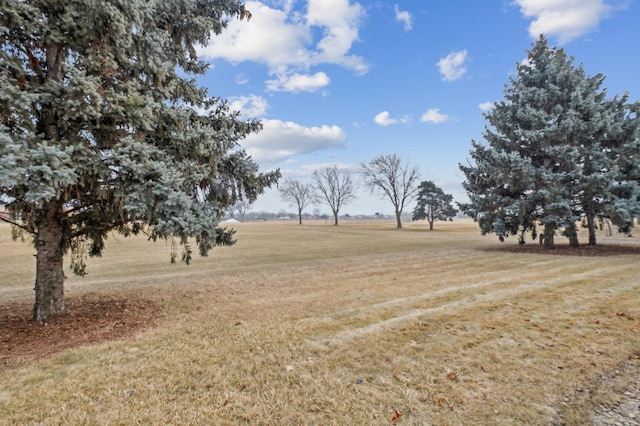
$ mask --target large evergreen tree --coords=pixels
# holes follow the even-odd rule
[[[573,246],[579,245],[576,221],[584,220],[590,230],[589,243],[595,244],[595,220],[608,217],[620,224],[627,223],[639,209],[637,161],[629,160],[638,158],[638,104],[628,104],[626,97],[607,99],[605,90],[601,88],[604,79],[603,75],[587,76],[582,66],[575,67],[572,59],[561,49],[549,47],[546,39],[541,36],[528,53],[527,61],[517,65],[517,72],[505,89],[504,96],[485,117],[489,123],[483,134],[487,145],[472,141],[471,162],[459,166],[466,178],[463,184],[471,202],[461,205],[462,210],[478,221],[483,233],[494,232],[502,239],[510,235],[518,235],[522,244],[529,231],[535,239],[539,224],[544,228],[542,239],[547,246],[553,246],[555,232],[560,228]]]
[[[110,230],[126,235],[147,231],[151,239],[176,237],[184,246],[183,259],[188,262],[192,253],[187,238],[194,237],[202,256],[214,246],[233,244],[233,231],[217,226],[225,209],[241,198],[253,200],[269,185],[276,182],[280,172],[258,173],[258,167],[237,144],[243,137],[261,128],[257,121],[240,121],[221,99],[209,98],[205,89],[199,86],[192,76],[205,73],[206,65],[197,58],[195,48],[223,30],[229,18],[250,18],[242,3],[234,0],[68,0],[61,3],[37,0],[0,0],[0,202],[8,208],[13,225],[32,235],[37,252],[34,316],[38,320],[64,313],[63,255],[71,249],[74,272],[84,274],[83,252],[99,257]]]

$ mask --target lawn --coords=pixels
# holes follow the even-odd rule
[[[88,277],[69,276],[66,286],[68,301],[110,297],[116,300],[142,300],[160,309],[149,324],[119,338],[79,345],[27,360],[0,370],[0,424],[235,424],[289,425],[294,424],[382,424],[432,425],[589,424],[592,406],[607,403],[639,372],[640,339],[640,251],[622,237],[600,237],[603,248],[547,251],[532,243],[520,248],[513,240],[501,245],[494,236],[481,237],[476,224],[465,220],[436,224],[436,230],[428,233],[425,222],[408,223],[403,230],[395,230],[391,221],[346,222],[335,228],[322,222],[269,222],[236,224],[238,243],[232,247],[214,249],[208,258],[195,258],[191,265],[169,263],[170,247],[163,242],[151,243],[142,238],[110,237],[103,258],[88,260]],[[7,226],[0,226],[0,305],[32,303],[35,260],[30,244],[11,241]]]

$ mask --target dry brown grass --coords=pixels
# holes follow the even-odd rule
[[[621,255],[608,250],[604,256],[559,256],[530,249],[524,254],[511,240],[508,250],[498,249],[495,237],[481,237],[473,222],[439,223],[435,232],[425,232],[424,224],[412,224],[397,232],[390,223],[344,224],[338,228],[322,224],[258,223],[237,224],[239,243],[234,247],[215,250],[208,259],[196,259],[191,266],[168,264],[168,247],[138,239],[111,239],[103,259],[91,260],[87,279],[69,278],[67,295],[72,298],[89,292],[142,294],[166,306],[159,324],[130,338],[73,349],[0,373],[0,421],[9,424],[393,424],[588,424],[591,405],[609,398],[600,391],[604,378],[616,376],[608,389],[625,386],[625,365],[640,352],[640,254],[632,249]],[[0,228],[0,260],[6,273],[0,279],[1,301],[28,301],[32,292],[32,251],[28,245],[8,242],[6,228]]]

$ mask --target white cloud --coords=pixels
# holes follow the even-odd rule
[[[255,95],[232,97],[228,99],[230,109],[234,111],[240,111],[242,115],[247,118],[257,118],[265,116],[269,105],[265,98]]]
[[[308,0],[306,14],[293,9],[294,1],[271,2],[275,7],[267,6],[263,1],[246,1],[245,6],[253,14],[250,22],[235,20],[230,21],[227,28],[218,36],[213,37],[208,46],[198,49],[198,54],[207,59],[222,59],[235,63],[245,61],[251,61],[261,63],[267,66],[271,75],[277,76],[276,80],[270,80],[266,83],[272,88],[274,81],[280,82],[274,86],[280,90],[285,90],[300,91],[300,87],[293,82],[290,86],[284,83],[305,74],[309,75],[309,68],[326,64],[337,65],[349,69],[360,75],[367,73],[369,66],[362,57],[350,54],[351,47],[358,39],[361,22],[365,12],[362,6],[358,3],[351,4],[349,0]],[[315,73],[314,76],[325,75],[324,73]]]
[[[358,40],[358,31],[365,12],[359,3],[350,4],[350,0],[309,0],[307,10],[307,25],[323,28],[323,38],[316,44],[317,53],[312,56],[312,64],[324,63],[337,64],[353,70],[360,74],[366,73],[369,69],[361,57],[350,55],[348,53],[353,43]]]
[[[308,29],[302,22],[289,22],[289,17],[285,11],[271,8],[260,2],[251,2],[246,2],[246,8],[251,11],[252,15],[250,22],[237,20],[231,20],[225,30],[219,35],[213,37],[207,46],[198,49],[198,54],[211,59],[222,58],[231,62],[252,61],[260,62],[274,67],[283,63],[291,63],[308,59],[299,57],[304,53],[304,43],[310,36]]]
[[[440,110],[436,108],[431,108],[424,113],[421,117],[421,121],[436,124],[442,123],[449,120],[449,116],[440,112]]]
[[[459,79],[466,73],[467,69],[465,65],[467,54],[466,50],[451,52],[450,54],[440,60],[437,65],[444,81],[453,81]]]
[[[237,75],[235,80],[236,84],[241,85],[247,84],[249,81],[249,80],[245,75],[241,74]]]
[[[494,105],[494,103],[490,101],[485,101],[487,102],[480,103],[478,106],[481,111],[486,112],[492,109]]]
[[[317,151],[333,148],[341,148],[346,142],[346,133],[339,127],[326,125],[310,127],[301,126],[297,123],[266,119],[262,121],[263,127],[262,131],[248,136],[241,144],[257,163],[272,163],[285,161],[293,156],[306,154]]]
[[[399,120],[390,118],[390,115],[388,111],[383,111],[375,116],[374,118],[374,122],[382,126],[387,126],[395,124],[397,124]]]
[[[607,17],[613,8],[603,0],[515,0],[514,3],[520,7],[521,12],[526,18],[534,18],[529,27],[530,37],[537,38],[542,34],[556,37],[560,43],[566,43],[591,31],[596,28],[600,20]]]
[[[406,11],[401,11],[398,6],[397,3],[394,7],[396,16],[396,21],[404,24],[404,31],[408,31],[412,30],[412,17],[410,13]]]
[[[397,118],[391,118],[389,111],[384,111],[374,116],[374,122],[379,125],[383,126],[387,126],[396,124],[400,123],[407,124],[411,122],[411,118],[408,116]]]
[[[312,75],[298,74],[279,76],[274,80],[267,80],[267,91],[283,91],[296,93],[299,92],[313,92],[328,85],[331,81],[325,72],[318,72]]]
[[[300,170],[307,175],[311,175],[314,171],[319,170],[323,170],[327,168],[335,167],[339,170],[346,170],[352,172],[358,172],[362,169],[359,164],[347,163],[337,162],[335,163],[321,163],[309,164],[301,166]]]

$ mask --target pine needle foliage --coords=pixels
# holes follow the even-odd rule
[[[192,257],[188,239],[194,237],[200,254],[205,256],[213,246],[234,244],[233,231],[218,226],[220,217],[227,207],[243,197],[253,201],[264,189],[277,181],[280,171],[259,173],[258,166],[238,144],[249,134],[261,130],[259,121],[244,121],[221,99],[210,96],[194,77],[205,73],[208,65],[199,59],[195,49],[223,30],[231,18],[247,19],[251,16],[242,3],[229,0],[73,0],[58,2],[36,0],[0,1],[0,202],[9,210],[11,223],[32,236],[37,250],[36,301],[34,315],[38,320],[64,312],[62,257],[72,249],[72,270],[84,275],[84,255],[100,256],[111,230],[126,236],[147,231],[151,240],[177,238],[186,250],[182,259],[188,263]]]
[[[572,247],[579,246],[577,226],[581,222],[589,231],[589,244],[595,245],[598,222],[610,220],[622,229],[630,228],[640,209],[640,103],[629,103],[627,94],[610,98],[602,87],[605,77],[600,74],[588,76],[582,66],[574,66],[574,59],[566,54],[563,49],[550,46],[542,35],[528,53],[527,60],[517,65],[516,74],[505,88],[503,97],[485,117],[488,122],[484,132],[484,142],[472,141],[471,160],[459,166],[465,177],[464,185],[470,201],[459,207],[479,223],[482,233],[495,233],[502,240],[511,235],[517,235],[522,245],[528,233],[535,239],[541,225],[544,230],[539,241],[552,248],[556,231],[567,237]]]

